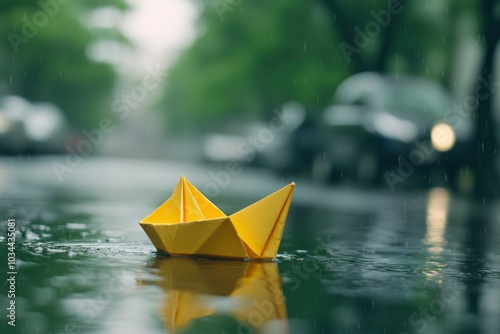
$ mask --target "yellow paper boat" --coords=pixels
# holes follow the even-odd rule
[[[290,204],[295,184],[291,183],[257,202],[229,216],[225,214],[211,202],[182,175],[175,189],[172,196],[148,216],[141,220],[140,224],[157,249],[172,255],[219,257],[230,258],[273,259],[277,254]]]

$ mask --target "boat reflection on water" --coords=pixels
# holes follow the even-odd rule
[[[169,331],[175,333],[197,333],[201,330],[205,333],[225,333],[288,333],[286,305],[281,285],[282,281],[277,264],[273,262],[251,262],[185,258],[164,258],[158,257],[152,267],[157,268],[160,279],[157,283],[166,294],[160,310],[160,315]]]

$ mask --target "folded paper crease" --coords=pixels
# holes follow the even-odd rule
[[[228,216],[219,209],[182,175],[171,197],[149,215],[139,222],[156,248],[171,255],[213,256],[217,257],[263,259],[272,259],[277,255],[294,189],[294,183],[289,184],[264,198],[237,212]]]

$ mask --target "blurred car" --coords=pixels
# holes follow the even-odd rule
[[[228,124],[226,130],[216,133],[208,133],[202,137],[202,149],[203,161],[211,163],[221,163],[234,162],[243,163],[251,165],[259,165],[259,160],[257,157],[257,149],[254,147],[252,139],[260,129],[264,126],[263,122],[254,121],[252,122],[241,123],[233,124],[235,123]]]
[[[280,112],[276,112],[274,117],[281,120],[282,127],[277,130],[273,131],[273,138],[264,148],[260,153],[260,160],[263,165],[280,173],[282,172],[295,174],[300,173],[310,173],[314,156],[318,149],[319,138],[317,125],[313,118],[308,115],[304,107],[300,104],[296,102],[289,102],[284,104]],[[272,130],[270,125],[273,121],[271,120],[268,127]]]
[[[242,124],[229,126],[230,130],[225,133],[210,133],[204,136],[202,145],[204,160],[208,162],[224,163],[234,161],[257,167],[269,168],[280,172],[284,171],[289,172],[310,171],[312,159],[317,149],[317,130],[314,122],[306,116],[306,112],[300,104],[293,102],[289,102],[284,105],[281,110],[275,110],[271,119],[267,122],[255,121]]]
[[[332,182],[341,179],[347,179],[359,184],[372,184],[377,181],[400,182],[415,171],[424,172],[444,170],[449,181],[454,180],[459,169],[471,161],[474,150],[473,140],[474,127],[470,118],[459,117],[458,113],[453,113],[453,100],[440,85],[425,79],[401,75],[385,76],[375,73],[367,72],[353,75],[340,84],[334,96],[334,104],[328,107],[322,115],[321,123],[322,145],[314,160],[313,173],[314,178],[323,182]]]
[[[28,102],[24,98],[16,96],[7,96],[0,100],[0,153],[9,154],[16,154],[35,153],[39,154],[56,153],[63,153],[70,134],[69,124],[61,110],[54,104],[41,102],[35,103]]]
[[[22,115],[24,114],[24,110],[29,107],[29,103],[22,98],[12,97],[7,97],[9,98],[0,99],[0,154],[16,154],[23,153],[27,148],[28,140],[24,128],[24,124]]]

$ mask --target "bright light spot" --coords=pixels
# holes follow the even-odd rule
[[[427,208],[426,227],[426,233],[424,241],[425,244],[429,245],[428,251],[433,254],[440,254],[443,250],[443,248],[446,243],[444,236],[447,220],[448,209],[450,198],[449,192],[445,189],[439,188],[431,190],[429,197]]]
[[[30,138],[33,140],[37,140],[41,141],[49,138],[54,135],[57,131],[62,122],[60,114],[55,110],[48,106],[39,106],[36,110],[28,114],[25,120],[25,129],[28,136]]]
[[[242,136],[228,135],[210,134],[206,136],[203,147],[204,153],[209,160],[214,161],[229,161],[234,160],[238,161],[244,158],[239,152],[238,146],[246,139]]]
[[[431,137],[432,143],[435,149],[439,151],[444,152],[450,150],[454,146],[456,139],[455,133],[451,126],[445,123],[437,123],[432,129],[431,133]]]
[[[418,129],[412,122],[400,119],[393,116],[387,113],[380,113],[375,115],[373,120],[373,124],[375,128],[379,133],[388,138],[396,139],[401,141],[409,143],[416,139],[418,133]]]
[[[196,28],[195,23],[199,13],[198,9],[192,1],[178,0],[170,0],[166,1],[158,0],[130,0],[131,10],[125,13],[121,26],[124,35],[131,40],[134,45],[135,52],[130,60],[129,64],[124,64],[128,72],[131,67],[142,70],[147,66],[151,66],[157,64],[162,64],[165,68],[172,64],[183,49],[190,45],[196,36]]]
[[[91,27],[107,29],[113,28],[119,26],[122,19],[122,12],[115,8],[111,7],[106,7],[104,8],[98,9],[92,12],[88,19],[88,22]]]
[[[119,43],[115,41],[111,40],[99,40],[91,45],[87,51],[90,58],[96,61],[103,62],[114,63],[119,60],[121,51],[121,47]]]

